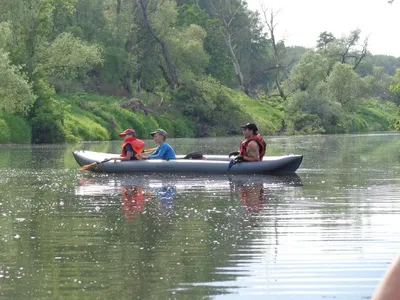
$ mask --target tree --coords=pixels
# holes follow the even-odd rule
[[[302,56],[298,64],[293,68],[291,76],[286,84],[289,92],[293,92],[299,90],[301,91],[312,90],[322,81],[324,81],[327,76],[329,68],[329,62],[327,58],[320,53],[313,50],[309,50]]]
[[[393,96],[390,91],[390,86],[397,80],[392,76],[391,76],[384,71],[384,67],[374,67],[372,74],[364,77],[365,80],[370,88],[373,97],[386,101],[392,101],[396,102],[395,99],[396,97]]]
[[[342,109],[340,104],[332,99],[329,93],[327,84],[323,82],[319,82],[313,91],[297,91],[291,96],[285,104],[285,120],[287,124],[287,129],[289,133],[325,133],[329,127],[333,125],[337,125],[339,121]]]
[[[149,20],[147,11],[149,2],[146,0],[138,0],[141,7],[143,15],[143,20],[145,25],[150,33],[160,46],[163,58],[164,58],[167,69],[164,68],[164,66],[160,65],[160,68],[166,81],[171,90],[179,86],[179,83],[177,73],[175,67],[172,63],[168,49],[165,43],[159,36],[155,31]],[[173,1],[166,1],[165,5],[171,5]],[[159,5],[164,5],[164,2]]]
[[[273,58],[272,60],[273,66],[268,69],[274,70],[275,76],[275,84],[279,92],[280,97],[284,100],[286,100],[286,95],[282,86],[281,87],[282,73],[286,76],[286,72],[291,65],[292,65],[293,61],[289,62],[286,66],[284,63],[286,56],[286,51],[285,46],[283,41],[277,41],[275,35],[275,29],[277,25],[275,22],[276,13],[275,15],[271,9],[270,18],[267,17],[267,11],[263,6],[262,9],[264,17],[264,21],[267,26],[269,33],[270,40],[272,45],[273,55],[272,53]]]
[[[393,98],[395,103],[398,105],[400,105],[400,69],[397,69],[396,75],[394,76],[391,84],[389,88],[391,94]]]
[[[241,1],[219,0],[209,0],[215,10],[218,17],[220,21],[221,27],[221,32],[223,36],[226,46],[227,46],[232,60],[239,85],[245,92],[248,92],[245,86],[244,80],[240,64],[235,51],[236,46],[233,35],[233,22],[235,18],[241,7]]]
[[[333,99],[341,104],[344,108],[353,109],[359,100],[360,100],[364,97],[368,96],[368,86],[364,79],[359,76],[353,69],[351,65],[339,63],[336,63],[333,68],[332,72],[327,79],[328,91],[332,95]]]
[[[332,33],[325,31],[320,34],[318,39],[317,42],[317,48],[322,50],[326,50],[328,45],[329,44],[335,41],[336,41],[336,39]]]
[[[187,27],[194,23],[206,30],[206,37],[204,41],[204,49],[207,53],[209,57],[209,62],[206,67],[205,72],[218,80],[223,84],[233,87],[236,85],[236,78],[230,54],[225,44],[220,28],[220,24],[218,19],[212,18],[207,14],[206,10],[200,8],[200,6],[196,4],[190,5],[186,3],[178,7],[178,14],[176,24],[181,27]]]
[[[329,58],[330,62],[330,71],[334,64],[338,61],[344,64],[351,64],[355,71],[362,61],[368,54],[368,35],[360,46],[359,42],[361,31],[358,29],[351,31],[349,35],[342,38],[336,38],[329,33],[321,32],[318,42],[322,47],[318,47],[318,50],[322,52],[325,56]]]
[[[29,83],[27,78],[20,71],[21,68],[12,65],[9,59],[7,54],[0,49],[0,110],[4,110],[12,113],[16,112],[20,112],[26,114],[35,101],[36,97],[32,91],[32,87]]]
[[[96,45],[92,45],[78,38],[73,37],[71,33],[62,33],[53,41],[49,45],[45,44],[43,48],[38,56],[40,63],[37,71],[42,71],[46,73],[51,81],[55,84],[59,81],[64,80],[75,80],[79,75],[83,76],[96,65],[102,64],[103,61],[100,47]]]

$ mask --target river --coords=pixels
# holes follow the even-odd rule
[[[283,299],[369,299],[382,276],[399,249],[400,225],[400,135],[387,134],[267,137],[267,155],[304,154],[304,161],[295,176],[181,176],[161,174],[139,175],[119,175],[93,174],[79,169],[71,154],[72,150],[83,149],[105,152],[119,152],[120,142],[85,143],[74,145],[0,145],[0,299]],[[218,139],[169,139],[179,154],[198,151],[210,154],[227,154],[237,148],[241,137]],[[148,148],[155,147],[151,141],[147,141]]]

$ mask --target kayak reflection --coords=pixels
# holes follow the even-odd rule
[[[110,201],[116,204],[121,200],[116,200],[122,196],[122,214],[128,221],[134,221],[138,215],[147,211],[163,215],[167,215],[175,209],[175,200],[178,194],[187,205],[185,199],[190,199],[194,194],[196,198],[201,191],[213,193],[218,192],[231,191],[233,201],[239,201],[246,212],[253,214],[257,214],[265,208],[268,199],[275,190],[279,190],[287,186],[302,186],[301,179],[297,174],[283,175],[244,176],[240,175],[230,176],[176,176],[154,175],[147,176],[107,175],[90,174],[88,177],[83,177],[79,178],[76,190],[76,194],[89,198],[89,202],[100,207],[109,205]]]

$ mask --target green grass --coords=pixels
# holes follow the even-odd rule
[[[240,91],[232,90],[224,87],[225,99],[225,105],[221,111],[217,110],[212,111],[215,124],[200,124],[197,118],[183,113],[182,104],[176,103],[170,98],[165,98],[162,109],[158,109],[161,99],[154,96],[144,96],[149,107],[156,108],[154,113],[146,113],[141,110],[132,110],[123,108],[119,105],[127,99],[90,93],[68,94],[61,94],[56,96],[56,100],[64,102],[70,109],[65,113],[63,127],[67,142],[92,141],[104,141],[118,139],[118,133],[128,128],[134,128],[140,138],[148,138],[150,132],[158,128],[162,128],[168,131],[170,137],[195,137],[204,126],[208,127],[208,136],[220,136],[228,133],[230,129],[234,132],[240,132],[239,125],[244,122],[255,122],[263,135],[273,135],[280,132],[284,117],[284,113],[281,102],[277,99],[252,99]],[[332,125],[327,129],[327,133],[360,132],[365,132],[389,130],[391,122],[398,118],[396,106],[392,103],[375,100],[369,100],[363,102],[355,112],[343,114],[342,122],[336,126]],[[30,143],[32,139],[30,126],[25,117],[0,112],[0,143]],[[213,88],[212,83],[209,88]]]

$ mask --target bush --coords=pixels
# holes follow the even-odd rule
[[[0,142],[3,143],[8,143],[11,141],[10,136],[9,126],[8,125],[6,121],[0,117]]]
[[[207,77],[200,81],[183,87],[176,91],[171,92],[174,99],[178,102],[176,106],[179,107],[185,116],[189,116],[197,122],[197,136],[204,136],[227,135],[234,128],[239,128],[239,124],[250,118],[232,98],[228,88],[224,87],[216,80],[211,77]]]
[[[31,129],[26,119],[22,116],[8,113],[4,112],[0,112],[0,143],[31,143]]]

